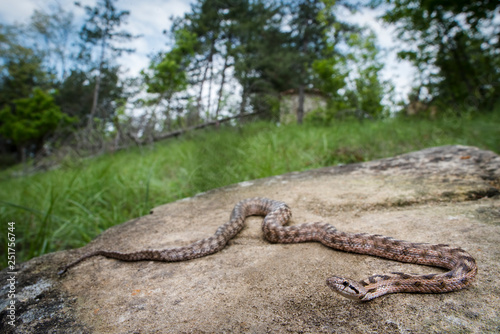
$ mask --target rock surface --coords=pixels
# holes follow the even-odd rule
[[[150,215],[135,219],[110,229],[81,249],[48,254],[21,264],[17,273],[15,327],[8,324],[8,271],[0,272],[1,332],[20,333],[272,333],[280,332],[303,333],[336,333],[499,332],[500,326],[500,157],[492,152],[464,146],[446,146],[423,150],[387,159],[287,174],[233,185],[155,208]],[[145,262],[124,262],[99,256],[80,263],[60,279],[56,274],[59,268],[88,250],[103,249],[126,251],[182,245],[213,234],[217,227],[226,222],[235,202],[255,195],[285,201],[293,210],[292,224],[316,221],[328,222],[345,231],[381,234],[415,242],[446,243],[464,248],[476,258],[479,269],[477,280],[469,289],[447,294],[392,294],[364,303],[348,300],[332,292],[324,283],[331,274],[360,279],[370,275],[398,271],[417,273],[439,273],[441,269],[401,263],[368,256],[345,253],[327,248],[318,243],[290,244],[271,244],[265,241],[260,230],[261,217],[248,217],[246,227],[221,252],[202,258],[179,263]]]

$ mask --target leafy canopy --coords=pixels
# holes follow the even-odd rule
[[[45,136],[53,132],[61,122],[70,123],[75,120],[62,113],[60,109],[56,104],[53,97],[39,88],[34,88],[31,97],[14,100],[12,105],[4,107],[0,112],[0,118],[2,122],[0,126],[0,134],[6,138],[12,140],[16,145],[21,146],[40,140]]]

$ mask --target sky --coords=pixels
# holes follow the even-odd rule
[[[123,28],[133,34],[144,36],[133,41],[131,47],[137,49],[135,53],[122,56],[118,61],[128,70],[127,75],[136,75],[150,64],[148,56],[162,50],[168,50],[166,44],[167,40],[162,33],[163,29],[169,30],[171,23],[170,16],[178,17],[189,11],[191,1],[185,0],[119,0],[115,6],[120,10],[129,10],[131,14],[128,18],[127,23]],[[408,62],[404,62],[397,59],[394,47],[398,45],[393,27],[385,26],[375,19],[383,12],[371,10],[364,10],[354,14],[347,13],[342,17],[349,21],[368,26],[375,31],[382,51],[385,67],[381,74],[383,79],[389,79],[394,83],[397,101],[403,99],[410,90],[414,75],[414,70]],[[27,23],[35,9],[46,11],[47,4],[56,2],[56,0],[2,0],[0,4],[0,24]],[[57,0],[66,11],[72,11],[75,15],[75,24],[77,30],[82,26],[84,17],[84,10],[75,6],[73,0]],[[94,6],[96,0],[78,0],[83,6],[87,5]]]
[[[385,65],[381,75],[384,80],[391,80],[395,86],[395,91],[397,95],[397,100],[407,99],[406,98],[412,87],[416,73],[415,69],[409,62],[398,59],[396,48],[401,45],[401,41],[397,40],[395,28],[392,26],[383,24],[376,19],[383,14],[383,10],[362,10],[350,16],[346,15],[347,20],[357,23],[362,26],[367,26],[375,32]]]

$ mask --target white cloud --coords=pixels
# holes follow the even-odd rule
[[[33,12],[34,9],[38,9],[43,8],[39,5],[43,2],[42,1],[36,0],[25,0],[21,1],[0,1],[0,21],[5,24],[22,23],[26,22]]]

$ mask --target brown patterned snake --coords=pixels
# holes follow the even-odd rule
[[[246,217],[253,215],[265,216],[262,227],[266,239],[272,243],[295,243],[315,241],[331,248],[348,252],[371,255],[398,261],[439,267],[450,270],[446,273],[421,275],[395,272],[390,274],[375,275],[359,282],[335,276],[327,278],[327,285],[341,295],[356,300],[367,301],[386,294],[403,292],[436,293],[455,291],[468,287],[476,276],[477,268],[475,260],[466,251],[443,244],[434,245],[396,240],[390,237],[360,233],[356,234],[337,231],[335,227],[329,224],[320,222],[303,224],[295,226],[285,226],[291,217],[291,211],[285,203],[264,198],[251,198],[239,202],[232,211],[229,222],[219,227],[213,236],[195,242],[187,246],[155,250],[144,250],[128,253],[100,250],[86,254],[64,267],[59,273],[61,275],[71,267],[88,258],[99,255],[126,261],[134,261],[149,260],[170,262],[187,260],[201,257],[218,252],[243,228]]]

